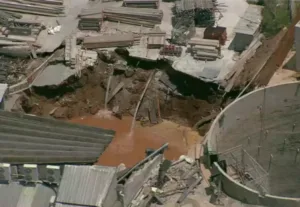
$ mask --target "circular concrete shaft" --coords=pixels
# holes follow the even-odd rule
[[[243,185],[260,193],[260,195],[269,194],[276,196],[295,198],[300,198],[300,83],[296,82],[263,88],[252,92],[238,99],[225,108],[214,121],[207,135],[208,141],[207,145],[211,160],[217,157],[221,160],[226,160],[228,169],[227,174],[234,180]]]

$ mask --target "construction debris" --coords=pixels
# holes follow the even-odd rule
[[[134,25],[153,28],[156,24],[160,24],[162,20],[163,14],[161,10],[145,8],[132,8],[124,7],[120,8],[116,7],[111,7],[107,8],[103,8],[103,18],[109,21],[117,22]]]
[[[100,31],[101,26],[103,18],[102,11],[102,5],[101,0],[100,2],[96,2],[91,4],[89,8],[83,9],[81,12],[78,16],[80,18],[78,26],[79,29],[82,30]]]

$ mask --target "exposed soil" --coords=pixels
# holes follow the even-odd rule
[[[26,91],[22,99],[22,105],[25,112],[41,116],[52,116],[58,119],[69,119],[96,114],[99,110],[104,108],[106,86],[107,86],[109,70],[108,64],[99,61],[98,65],[93,68],[83,70],[81,77],[71,77],[59,86],[36,87]],[[219,110],[220,106],[220,98],[216,91],[216,86],[207,84],[183,74],[180,74],[166,68],[162,70],[168,74],[172,83],[177,86],[177,95],[171,92],[167,95],[168,88],[156,80],[152,80],[150,85],[139,109],[137,119],[142,121],[149,125],[149,109],[154,108],[157,120],[164,119],[171,120],[179,124],[187,126],[192,126],[201,118],[207,116],[214,110]],[[153,70],[149,69],[134,68],[134,74],[130,77],[121,72],[115,72],[111,82],[111,91],[122,81],[124,85],[123,89],[112,98],[108,105],[108,109],[112,109],[117,106],[121,115],[133,115],[141,94],[145,87],[148,78]]]
[[[99,83],[102,78],[101,74],[96,71],[98,70],[88,69],[83,71],[80,78],[72,76],[60,86],[53,86],[37,88],[32,88],[32,90],[26,91],[24,95],[21,99],[22,105],[25,112],[33,114],[40,116],[52,116],[58,119],[70,119],[74,117],[79,117],[85,115],[92,114],[96,114],[104,105],[104,90]]]

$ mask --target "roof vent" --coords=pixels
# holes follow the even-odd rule
[[[61,178],[60,168],[59,166],[47,165],[46,168],[46,181],[50,183],[53,183],[58,184],[60,182]]]
[[[0,163],[0,182],[10,182],[11,180],[11,171],[10,164],[4,163]]]
[[[36,164],[24,164],[23,167],[23,173],[25,174],[23,174],[25,182],[30,182],[28,183],[37,182],[39,180],[38,175],[39,175],[38,173],[38,169]]]

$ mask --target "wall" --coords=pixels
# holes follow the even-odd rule
[[[298,23],[295,27],[295,38],[296,54],[296,71],[300,71],[300,22],[298,22]]]
[[[264,66],[264,67],[257,77],[253,85],[260,86],[266,86],[275,72],[283,63],[288,53],[291,49],[294,44],[295,34],[295,25],[299,22],[300,18],[300,9],[298,9],[297,12],[296,16],[291,23],[283,37],[278,44],[275,51],[273,53]]]
[[[239,200],[246,204],[256,205],[260,205],[274,207],[299,207],[300,205],[300,199],[298,199],[279,197],[273,196],[268,194],[262,195],[261,196],[259,192],[246,187],[232,179],[232,178],[225,173],[217,163],[214,163],[214,169],[218,172],[220,173],[222,186],[222,190],[229,196],[237,200]]]
[[[250,93],[235,101],[224,109],[218,116],[213,123],[211,128],[207,135],[208,137],[208,150],[209,154],[217,154],[225,151],[237,146],[242,145],[245,150],[268,172],[269,194],[296,198],[300,197],[300,184],[299,173],[300,153],[296,151],[300,148],[300,142],[297,141],[300,134],[300,84],[298,83],[291,83],[260,89]]]

